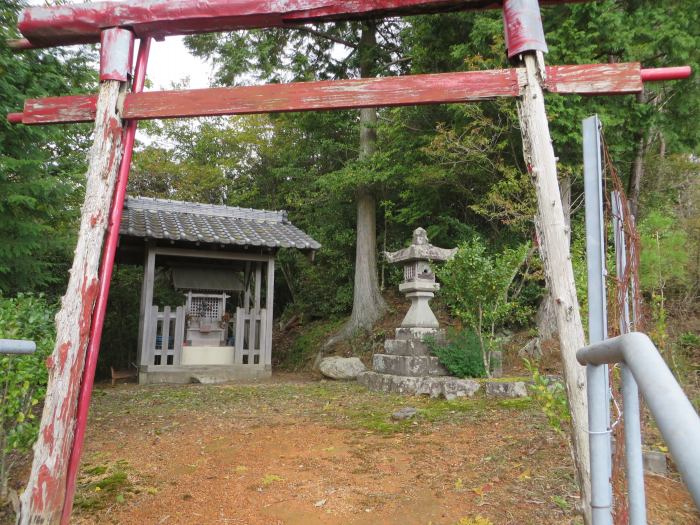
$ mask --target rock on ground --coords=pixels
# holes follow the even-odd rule
[[[324,359],[320,362],[319,369],[323,375],[332,379],[341,380],[349,380],[356,379],[359,374],[366,371],[366,368],[359,358],[355,357],[350,358],[334,357],[329,357]]]
[[[392,419],[398,421],[412,418],[416,416],[418,412],[416,408],[412,407],[405,407],[397,411],[392,414]]]

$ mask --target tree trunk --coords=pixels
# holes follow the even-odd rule
[[[370,329],[383,315],[387,307],[379,289],[376,254],[376,200],[371,187],[360,187],[356,193],[357,207],[356,252],[352,317],[338,334],[329,340],[325,346],[329,346],[345,338],[350,337],[357,331]],[[362,32],[358,49],[360,60],[361,77],[366,78],[373,76],[376,68],[376,24],[370,21],[362,23]],[[360,126],[359,159],[364,160],[369,158],[377,151],[377,134],[376,130],[378,119],[376,108],[365,108],[360,110]]]
[[[638,135],[637,148],[630,178],[628,190],[629,192],[629,202],[632,215],[636,218],[638,213],[639,201],[641,186],[644,174],[644,158],[646,151],[646,139],[642,136]]]
[[[349,328],[351,332],[360,329],[369,329],[380,319],[386,309],[386,305],[379,289],[377,273],[376,250],[376,202],[374,196],[368,191],[362,190],[357,193],[357,238],[355,268],[353,307]]]
[[[90,152],[80,230],[67,290],[56,318],[56,341],[54,351],[47,361],[49,379],[38,438],[34,448],[33,465],[26,489],[21,497],[21,508],[17,523],[21,525],[56,524],[60,520],[65,497],[66,475],[73,439],[77,401],[88,342],[94,305],[99,286],[98,275],[101,253],[121,155],[122,123],[118,115],[118,100],[123,83],[109,80],[101,83],[97,106],[94,141]]]
[[[591,524],[590,497],[590,469],[585,368],[579,365],[576,359],[576,351],[585,346],[585,338],[578,304],[566,224],[557,177],[556,162],[548,125],[542,87],[544,64],[542,54],[525,54],[526,82],[518,106],[523,140],[524,156],[535,187],[538,204],[539,244],[549,290],[553,297],[567,393],[572,420],[572,441],[576,471],[581,494],[581,501],[585,522]]]
[[[639,199],[644,172],[644,158],[646,153],[647,141],[644,131],[640,131],[634,135],[637,146],[636,153],[633,163],[628,186],[628,198],[631,214],[636,218],[638,213]],[[644,93],[637,94],[637,102],[641,104],[647,101]]]

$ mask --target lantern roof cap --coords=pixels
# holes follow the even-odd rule
[[[393,252],[385,252],[385,257],[389,263],[406,263],[414,261],[432,261],[437,262],[446,261],[453,258],[457,252],[457,248],[451,249],[440,248],[430,244],[428,239],[426,230],[420,227],[413,231],[413,238],[412,243],[409,247]]]

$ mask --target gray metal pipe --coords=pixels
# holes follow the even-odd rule
[[[4,339],[0,339],[0,354],[17,354],[24,355],[33,354],[36,350],[36,344],[32,341]]]
[[[582,365],[597,365],[617,363],[625,363],[633,375],[644,398],[669,448],[670,452],[693,499],[697,508],[700,509],[700,418],[651,340],[647,335],[637,332],[627,334],[593,344],[578,351],[577,358]]]
[[[600,132],[600,121],[596,115],[583,120],[583,145],[586,233],[587,270],[588,274],[588,330],[590,343],[596,343],[607,338],[607,316],[606,305],[604,224],[602,178],[602,162]],[[612,476],[609,384],[607,364],[587,366],[588,430],[589,434],[591,481],[591,506],[593,525],[612,525]]]
[[[629,525],[646,525],[647,521],[645,489],[640,417],[639,394],[637,384],[630,369],[625,363],[621,367],[625,439],[625,453],[629,510]]]

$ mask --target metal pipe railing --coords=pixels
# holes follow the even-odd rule
[[[700,443],[700,418],[650,338],[638,331],[620,336],[602,341],[581,349],[577,353],[577,359],[583,365],[596,365],[624,363],[632,374],[653,416],[697,508],[700,509]],[[591,455],[605,453],[605,451],[591,449]]]
[[[36,344],[32,341],[22,340],[0,339],[0,354],[11,354],[26,355],[33,354],[36,350]]]

